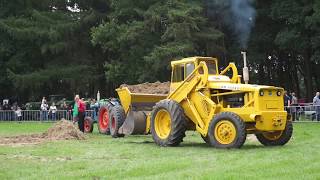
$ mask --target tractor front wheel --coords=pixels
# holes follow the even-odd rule
[[[178,103],[172,100],[166,100],[162,100],[156,104],[151,114],[151,130],[152,136],[156,144],[163,146],[176,146],[180,144],[185,136],[185,132],[187,128],[187,124],[183,109],[181,107]]]
[[[256,134],[255,134],[257,138],[260,143],[266,146],[277,146],[284,145],[290,140],[292,136],[293,130],[292,122],[290,121],[288,121],[284,130],[282,131],[268,132],[264,132]]]
[[[88,116],[84,118],[84,132],[87,133],[92,133],[93,129],[93,121],[91,117]]]
[[[208,142],[211,146],[218,148],[240,148],[244,143],[246,139],[246,131],[245,124],[241,118],[236,114],[231,112],[223,112],[218,114],[217,114],[210,123],[207,136]]]

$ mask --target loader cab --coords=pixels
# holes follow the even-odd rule
[[[181,60],[173,61],[171,62],[172,70],[171,79],[170,92],[171,92],[177,88],[194,70],[200,63],[202,61],[206,62],[207,68],[208,66],[209,75],[217,75],[219,74],[218,69],[217,59],[216,58],[206,57],[192,57],[190,58],[185,58]],[[202,69],[198,72],[202,73]]]

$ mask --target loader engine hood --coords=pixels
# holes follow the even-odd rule
[[[230,78],[228,76],[222,75],[209,75],[208,77],[208,81],[211,82],[230,82]]]
[[[219,81],[221,82],[214,81],[210,81],[209,79],[209,87],[215,89],[220,89],[234,91],[257,91],[270,90],[274,90],[281,91],[282,94],[283,88],[272,86],[261,85],[251,84],[242,84],[230,83],[223,81],[225,82]]]

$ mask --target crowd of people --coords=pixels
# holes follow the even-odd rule
[[[17,120],[21,120],[22,118],[22,110],[26,110],[25,104],[24,106],[23,103],[20,107],[17,102],[16,102],[11,105],[10,105],[8,101],[3,101],[3,104],[0,104],[0,110],[4,111],[6,113],[1,113],[0,116],[0,120],[12,120],[16,119]]]
[[[45,97],[43,97],[41,102],[40,111],[40,119],[43,120],[48,120],[48,119],[52,120],[56,120],[58,118],[56,117],[61,118],[61,116],[65,118],[66,118],[67,114],[67,112],[71,110],[71,108],[64,100],[63,104],[62,102],[58,108],[55,103],[56,102],[51,102],[53,103],[49,106]],[[62,110],[61,113],[58,114],[60,116],[57,116],[58,109],[59,110]]]

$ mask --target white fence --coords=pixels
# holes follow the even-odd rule
[[[14,110],[0,110],[0,121],[56,121],[62,119],[72,120],[72,112],[68,110],[58,110],[54,113],[50,112],[50,111],[30,110],[12,111]],[[89,117],[95,118],[96,117],[96,113],[92,110],[87,110],[86,112],[86,116],[91,116]]]
[[[320,106],[318,105],[312,105],[312,103],[304,103],[306,104],[302,104],[291,106],[285,107],[285,108],[290,115],[292,116],[292,120],[298,122],[319,122],[320,120]]]

